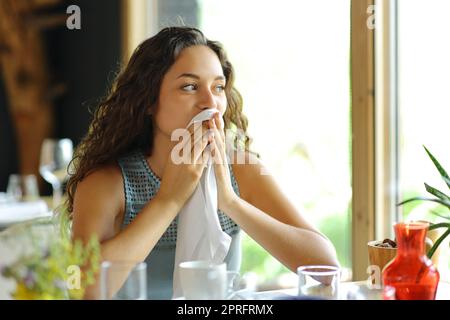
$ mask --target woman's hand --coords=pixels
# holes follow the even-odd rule
[[[213,133],[213,138],[211,144],[211,154],[214,165],[217,188],[218,196],[218,208],[226,213],[227,213],[229,206],[238,198],[232,187],[230,175],[228,168],[228,163],[226,155],[226,149],[224,129],[220,120],[220,114],[216,113],[210,121],[210,127]]]
[[[204,155],[204,151],[207,145],[212,139],[211,134],[208,130],[208,122],[203,122],[201,126],[192,124],[188,129],[190,136],[185,136],[182,141],[173,148],[184,151],[180,154],[172,150],[167,160],[163,173],[160,188],[156,196],[159,200],[170,202],[175,204],[179,210],[183,207],[188,198],[192,195],[201,177],[208,158]],[[188,152],[187,156],[184,152]],[[179,159],[174,158],[179,157]]]

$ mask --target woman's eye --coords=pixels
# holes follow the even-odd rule
[[[189,84],[185,85],[181,88],[185,91],[191,91],[196,89],[196,85],[192,84]]]
[[[216,87],[216,91],[219,92],[223,92],[225,90],[225,86],[223,85],[217,85]]]

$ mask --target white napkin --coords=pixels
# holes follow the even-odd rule
[[[15,223],[22,222],[31,219],[48,216],[52,216],[45,201],[41,200],[35,200],[37,201],[17,202],[5,202],[0,204],[0,229],[6,228],[6,227]]]
[[[222,263],[228,252],[231,242],[231,237],[222,231],[217,212],[218,207],[217,200],[217,188],[214,167],[210,156],[209,160],[197,187],[192,195],[178,215],[177,239],[173,280],[173,298],[177,298],[183,295],[180,283],[179,274],[179,264],[184,261],[203,260],[218,263]],[[195,116],[191,121],[188,126],[195,122],[201,122],[212,118],[217,109],[207,109]],[[205,152],[210,152],[208,146]],[[221,116],[219,120],[223,123]]]

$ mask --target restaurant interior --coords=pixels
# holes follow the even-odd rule
[[[171,299],[245,300],[305,298],[354,300],[393,299],[450,299],[450,177],[450,157],[446,132],[450,111],[447,100],[450,47],[448,41],[450,0],[277,0],[220,1],[206,0],[0,0],[0,300],[91,299],[88,289],[99,284],[95,299],[153,299],[150,293],[158,283],[158,271],[150,274],[154,265],[144,259],[124,261],[105,258],[108,239],[78,243],[73,235],[68,191],[82,143],[93,129],[92,122],[100,105],[119,86],[116,82],[145,40],[155,36],[163,29],[192,27],[201,30],[207,39],[220,41],[234,69],[234,84],[243,99],[242,112],[249,121],[244,125],[255,152],[291,206],[331,244],[339,264],[299,262],[294,269],[269,243],[278,243],[276,232],[269,241],[261,241],[243,221],[238,245],[240,254],[238,270],[231,270],[224,261],[187,261],[169,268],[179,270],[182,292]],[[300,242],[288,245],[299,252],[307,252],[311,242]],[[213,204],[217,209],[220,189],[214,182]],[[220,232],[226,218],[214,216]],[[226,125],[232,124],[239,129],[239,122],[225,116]],[[115,272],[125,275],[113,285]],[[148,172],[164,182],[150,167]],[[94,200],[98,191],[94,188],[90,196]],[[125,207],[133,205],[127,197]]]

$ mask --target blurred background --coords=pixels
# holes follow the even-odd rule
[[[293,203],[330,238],[336,247],[339,260],[344,268],[344,279],[352,279],[352,194],[352,150],[353,136],[351,86],[351,10],[357,0],[277,0],[220,1],[216,0],[0,0],[0,151],[0,191],[5,191],[9,175],[17,172],[38,174],[39,155],[43,138],[71,138],[75,147],[86,132],[91,118],[89,108],[94,108],[134,48],[143,40],[155,34],[163,27],[174,25],[188,25],[200,28],[209,39],[222,41],[236,70],[236,85],[244,97],[244,111],[249,119],[249,132],[254,140],[253,149],[261,154],[262,159]],[[446,40],[450,29],[445,14],[450,11],[450,2],[446,0],[428,0],[425,6],[422,0],[397,0],[392,13],[396,28],[392,39],[396,45],[395,58],[395,78],[398,85],[394,98],[397,129],[392,139],[398,144],[395,153],[397,169],[395,192],[398,199],[423,194],[423,181],[442,185],[422,147],[424,143],[445,164],[450,164],[450,156],[445,130],[450,114],[447,97],[448,85],[450,46]],[[289,271],[250,238],[243,237],[244,252],[242,272],[264,289],[296,285],[296,275]],[[80,8],[81,29],[69,29],[67,8],[74,3]],[[411,204],[396,217],[407,220],[411,212],[416,217],[424,217],[426,209],[420,209],[420,204]],[[40,179],[40,195],[49,195],[52,187]]]
[[[89,107],[95,108],[97,100],[105,94],[109,84],[120,67],[121,47],[120,1],[69,1],[43,0],[36,1],[24,0],[15,1],[3,0],[0,3],[0,41],[1,47],[0,110],[0,191],[5,191],[9,174],[19,172],[23,174],[38,173],[41,143],[44,138],[70,138],[76,146],[86,132],[90,121]],[[71,3],[76,3],[82,10],[82,28],[70,30],[65,26],[69,15],[65,12]],[[41,180],[41,194],[50,194],[51,190],[50,186]]]

